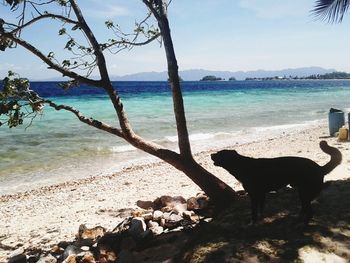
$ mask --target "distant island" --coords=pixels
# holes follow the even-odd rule
[[[318,74],[314,74],[307,76],[303,77],[295,76],[286,76],[280,77],[282,76],[266,77],[261,78],[253,77],[248,77],[244,79],[249,81],[252,80],[266,81],[267,80],[326,80],[345,79],[350,79],[350,73],[342,72],[331,72],[333,73]]]
[[[202,76],[207,76],[211,75],[215,76],[219,76],[223,79],[227,80],[231,77],[233,77],[237,80],[244,80],[247,78],[262,78],[274,76],[295,76],[304,77],[314,75],[336,72],[337,70],[333,68],[328,69],[320,67],[302,67],[298,68],[291,68],[275,70],[262,70],[240,71],[221,71],[215,70],[195,69],[191,69],[179,71],[179,74],[184,81],[198,81],[204,77]],[[141,72],[120,76],[112,75],[111,78],[114,81],[166,81],[168,78],[168,73],[165,71],[157,72],[151,71],[149,72]],[[39,79],[30,79],[33,81],[64,81],[66,78],[58,76],[58,77]]]
[[[204,76],[201,80],[200,78],[200,81],[218,81],[225,80],[220,77],[217,77],[213,75],[206,75],[208,76]]]
[[[213,76],[215,75],[207,75],[200,79],[200,81],[221,81],[225,80],[224,78]],[[231,77],[227,80],[231,81],[235,81],[236,79],[235,77]]]

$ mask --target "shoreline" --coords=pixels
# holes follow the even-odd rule
[[[108,177],[133,169],[147,165],[156,165],[162,161],[155,157],[141,151],[127,144],[118,147],[128,148],[133,149],[123,152],[119,152],[120,156],[116,156],[112,153],[104,157],[100,156],[92,159],[78,159],[72,163],[70,158],[65,164],[57,168],[38,172],[33,171],[23,174],[8,176],[1,178],[0,195],[0,201],[3,196],[8,196],[22,194],[40,189],[49,189],[74,182],[77,183],[85,181],[98,180],[99,178]],[[230,145],[242,145],[269,138],[274,138],[285,132],[297,132],[303,129],[311,129],[320,125],[326,125],[326,119],[309,121],[298,123],[277,125],[261,127],[254,127],[243,129],[229,133],[225,132],[211,133],[190,134],[190,139],[192,147],[192,151],[194,155],[199,155],[213,151],[217,151]],[[173,146],[177,144],[177,136],[170,136],[167,140],[172,141]],[[170,149],[175,150],[172,146]]]
[[[129,167],[110,176],[94,176],[89,178],[53,185],[11,195],[0,195],[0,213],[3,217],[0,229],[0,258],[9,255],[11,251],[19,247],[40,247],[47,249],[62,240],[73,240],[80,224],[85,224],[89,227],[100,225],[111,231],[122,219],[121,208],[136,208],[136,200],[151,201],[162,195],[181,196],[188,198],[197,194],[201,190],[194,183],[183,174],[165,163],[159,161],[155,163]],[[256,157],[273,157],[290,155],[307,157],[322,165],[329,161],[329,156],[319,148],[319,140],[324,139],[331,145],[340,149],[343,154],[343,163],[324,179],[329,180],[342,180],[350,177],[350,142],[338,142],[336,138],[328,137],[328,127],[324,124],[316,124],[316,125],[285,131],[271,137],[259,138],[250,142],[239,144],[227,142],[226,148],[237,150],[240,154]],[[222,169],[214,166],[210,159],[210,153],[218,149],[214,149],[194,154],[195,158],[200,164],[236,190],[242,190],[241,186],[232,176]]]

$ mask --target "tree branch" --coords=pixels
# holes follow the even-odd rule
[[[68,18],[64,16],[52,14],[45,14],[34,18],[26,23],[22,24],[24,25],[19,26],[10,32],[8,33],[14,34],[26,27],[29,26],[34,23],[42,19],[50,18],[54,19],[58,19],[66,23],[74,24],[77,25],[78,23],[78,22]]]
[[[117,41],[112,43],[105,46],[104,45],[104,49],[108,49],[116,45],[121,45],[138,46],[142,46],[150,43],[158,38],[158,37],[162,35],[159,33],[155,35],[147,40],[143,42],[138,42],[124,41]]]
[[[142,138],[135,134],[131,137],[124,135],[123,131],[117,128],[110,126],[110,125],[92,118],[88,118],[79,111],[73,107],[67,105],[57,104],[49,100],[42,99],[42,102],[47,104],[51,107],[58,111],[63,110],[68,111],[72,113],[82,122],[96,128],[117,136],[124,139],[128,142],[135,147],[155,156],[163,160],[168,161],[172,159],[178,159],[181,157],[177,153],[170,150],[164,148],[156,143],[144,141]]]
[[[117,128],[111,126],[105,123],[92,118],[88,118],[81,114],[81,112],[74,108],[70,106],[60,104],[60,105],[57,104],[49,100],[47,100],[43,99],[43,103],[47,104],[51,107],[58,111],[60,110],[64,110],[68,111],[72,113],[82,122],[89,125],[94,127],[100,130],[102,130],[115,135],[119,137],[124,138],[124,136],[121,130]]]
[[[95,80],[84,77],[74,72],[70,71],[55,63],[54,62],[35,47],[30,44],[24,40],[13,35],[9,33],[3,33],[1,36],[9,39],[13,41],[26,49],[38,57],[44,62],[51,68],[61,73],[65,76],[75,79],[82,83],[97,87],[102,87],[102,82],[99,80]]]
[[[82,29],[92,46],[94,50],[94,53],[97,59],[97,66],[98,66],[101,77],[101,78],[105,83],[110,82],[109,75],[107,69],[105,60],[102,49],[101,48],[99,44],[92,31],[86,22],[82,13],[80,9],[75,0],[69,0],[70,3]]]
[[[97,65],[99,69],[100,74],[102,83],[104,88],[108,94],[111,100],[118,117],[121,128],[125,136],[127,136],[132,139],[135,135],[130,125],[127,117],[123,109],[123,105],[119,96],[116,91],[113,87],[111,83],[106,65],[105,57],[104,57],[102,49],[92,31],[86,22],[80,9],[77,4],[75,0],[69,0],[75,14],[80,24],[82,29],[94,50],[95,55],[97,60]]]

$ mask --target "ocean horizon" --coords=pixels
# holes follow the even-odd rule
[[[187,121],[192,148],[194,153],[257,140],[263,137],[273,136],[287,130],[326,122],[329,108],[338,108],[348,113],[350,106],[350,80],[290,80],[280,81],[220,81],[216,82],[185,81],[181,83],[183,92]],[[94,176],[111,174],[129,166],[158,161],[158,159],[136,149],[119,138],[81,123],[75,116],[68,112],[57,111],[45,106],[44,113],[37,117],[31,125],[27,123],[20,127],[10,129],[4,126],[0,127],[0,139],[1,143],[0,154],[0,194],[8,194],[32,189],[41,186]],[[177,151],[177,136],[170,89],[168,82],[137,82],[113,82],[121,97],[130,122],[136,133],[147,139]],[[57,103],[70,105],[75,107],[88,117],[93,117],[117,127],[118,122],[111,103],[101,89],[82,86],[65,92],[58,86],[58,82],[32,82],[30,87],[44,97],[52,99]]]

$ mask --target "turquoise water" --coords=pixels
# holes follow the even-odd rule
[[[333,107],[342,109],[347,112],[350,107],[350,81],[282,81],[260,82],[234,81],[236,82],[184,82],[184,99],[191,142],[195,152],[215,147],[224,147],[224,144],[258,138],[275,130],[281,130],[326,120],[329,108]],[[45,108],[43,114],[35,119],[31,126],[9,129],[5,127],[0,127],[0,194],[20,191],[38,186],[91,176],[111,173],[130,165],[150,161],[149,156],[135,149],[116,137],[80,123],[71,113]],[[121,89],[124,105],[134,130],[145,138],[176,150],[176,128],[172,108],[172,101],[167,82],[138,82],[136,83],[115,83]],[[84,114],[114,125],[118,123],[111,104],[103,94],[88,92],[84,94],[45,94],[57,103],[62,103],[76,107]],[[44,88],[54,85],[51,83],[33,83],[33,87]]]

